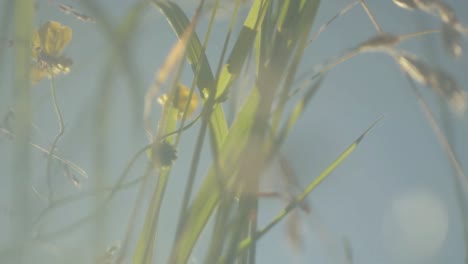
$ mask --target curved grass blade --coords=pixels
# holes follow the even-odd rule
[[[201,63],[197,85],[202,93],[202,89],[213,89],[214,85],[214,80],[212,71],[209,65],[207,57],[205,53],[202,53],[202,45],[197,35],[195,33],[188,41],[186,57],[194,72],[195,72],[199,63],[200,65]],[[190,21],[181,8],[175,2],[153,0],[153,4],[157,7],[166,18],[178,37],[181,38],[187,28],[190,24]]]
[[[205,88],[208,93],[215,90],[215,84],[213,74],[208,62],[207,56],[203,51],[201,43],[196,33],[194,32],[189,40],[187,44],[186,57],[192,68],[194,75],[199,67],[199,73],[197,79],[197,84],[202,98],[207,99],[203,96]],[[153,4],[160,10],[174,30],[178,37],[181,38],[185,30],[189,26],[190,21],[180,7],[175,3],[167,1],[161,1],[153,0]],[[210,121],[210,129],[219,146],[221,144],[228,130],[226,120],[222,109],[220,105],[215,105]]]

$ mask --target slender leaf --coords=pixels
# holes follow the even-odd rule
[[[329,176],[331,172],[335,169],[356,149],[359,144],[369,132],[381,119],[381,117],[366,129],[345,151],[329,166],[316,178],[310,183],[300,195],[296,197],[296,199],[289,204],[268,224],[263,228],[256,233],[254,237],[248,238],[241,242],[238,249],[238,254],[242,254],[242,252],[250,247],[255,241],[259,239],[269,231],[287,215],[299,204],[321,183]]]

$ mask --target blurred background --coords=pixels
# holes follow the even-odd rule
[[[385,116],[359,146],[308,198],[311,209],[310,214],[298,212],[302,243],[296,247],[288,238],[285,221],[258,242],[257,263],[350,263],[408,263],[467,263],[464,229],[468,228],[457,196],[455,175],[447,156],[420,108],[407,80],[393,60],[388,56],[377,53],[368,53],[352,58],[331,71],[283,147],[282,153],[290,162],[301,186],[305,186],[321,172],[376,119]],[[58,164],[52,165],[52,186],[56,200],[85,193],[85,198],[48,209],[47,156],[31,146],[30,187],[26,193],[16,194],[12,184],[15,174],[15,142],[5,134],[0,134],[0,263],[14,263],[12,256],[17,246],[15,224],[25,220],[31,228],[25,232],[28,241],[22,263],[104,263],[113,250],[118,250],[127,229],[138,189],[136,184],[120,189],[106,207],[95,214],[96,207],[104,201],[109,187],[114,186],[127,163],[136,152],[148,143],[142,120],[143,98],[169,51],[177,39],[170,26],[156,8],[150,7],[142,12],[139,25],[125,47],[128,56],[122,57],[106,25],[117,28],[137,1],[119,0],[74,1],[61,2],[36,0],[36,27],[52,19],[72,28],[74,37],[63,53],[74,60],[71,73],[56,78],[57,95],[65,126],[64,133],[57,145],[56,154],[75,163],[85,170],[88,177],[67,174]],[[335,20],[306,51],[300,73],[313,72],[375,34],[376,30],[360,5],[356,5],[353,9]],[[175,230],[175,224],[198,130],[199,123],[183,136],[165,199],[158,231],[163,238],[158,241],[158,263],[166,263]],[[0,119],[6,117],[14,103],[14,53],[9,41],[13,38],[14,1],[1,1],[0,40]],[[410,39],[399,45],[428,63],[451,73],[464,89],[468,89],[468,60],[466,56],[454,60],[445,50],[438,34],[430,34]],[[412,12],[399,8],[391,1],[368,1],[369,7],[384,31],[401,34],[440,28],[440,20],[421,12]],[[454,148],[464,169],[468,171],[468,120],[466,115],[456,115],[446,103],[425,87],[418,86]],[[50,82],[45,79],[32,87],[34,123],[31,142],[48,150],[59,129],[49,90]],[[218,17],[206,52],[212,67],[216,67],[234,4],[226,0]],[[328,0],[321,2],[313,33],[352,1]],[[284,207],[284,203],[274,199],[262,199],[259,223],[262,227]],[[96,23],[83,22],[57,9],[57,3],[69,4],[86,14],[95,17]],[[138,236],[150,197],[148,187],[133,229],[130,253]],[[462,23],[468,24],[468,1],[445,0],[457,13]],[[274,188],[282,177],[274,164],[265,172],[264,185],[266,190]],[[198,184],[213,160],[207,145],[202,156],[197,180]],[[132,169],[126,181],[131,181],[143,175],[146,162],[142,157]],[[190,18],[198,2],[194,0],[177,0]],[[236,37],[249,8],[249,1],[245,1],[234,30]],[[194,249],[191,263],[203,263],[205,250],[202,245]],[[209,9],[196,30],[203,40],[209,19]],[[19,196],[27,198],[29,208],[20,208],[13,198]],[[182,79],[188,86],[192,80],[192,72],[186,66]],[[241,106],[226,104],[226,112]],[[462,45],[466,50],[468,43],[465,37]],[[155,186],[153,178],[148,186]],[[210,237],[203,234],[202,240]]]

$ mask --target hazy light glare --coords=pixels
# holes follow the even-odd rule
[[[448,228],[448,213],[445,206],[439,198],[433,192],[426,190],[413,190],[398,195],[392,202],[391,205],[384,214],[383,225],[383,243],[390,256],[400,263],[426,263],[432,257],[436,255],[446,239]]]

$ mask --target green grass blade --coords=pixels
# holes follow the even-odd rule
[[[191,66],[195,75],[198,68],[197,85],[199,89],[201,97],[204,98],[205,88],[208,93],[215,90],[215,83],[212,71],[209,65],[207,57],[203,50],[202,45],[196,33],[194,32],[187,45],[186,57]],[[154,5],[159,9],[166,18],[179,38],[181,37],[190,23],[190,21],[180,7],[175,3],[167,1],[161,1],[153,0]],[[219,146],[221,144],[228,130],[226,120],[222,109],[220,105],[215,105],[210,121],[210,130],[215,138]]]
[[[269,231],[287,215],[293,209],[305,199],[315,188],[329,176],[332,171],[336,168],[353,152],[368,133],[382,118],[380,118],[366,129],[341,155],[327,168],[316,178],[312,181],[298,197],[287,206],[268,224],[263,228],[257,232],[255,236],[246,239],[240,243],[238,250],[238,255],[242,254],[242,252],[248,249],[255,241],[259,239]]]
[[[293,86],[294,79],[304,53],[305,49],[308,45],[308,37],[315,18],[316,13],[320,4],[319,0],[314,1],[308,1],[302,8],[299,15],[296,15],[298,19],[297,26],[285,27],[291,29],[290,38],[287,42],[293,43],[297,43],[297,50],[294,56],[289,70],[286,77],[284,88],[281,92],[278,110],[275,112],[273,120],[273,130],[275,133],[280,121],[285,105],[289,97],[290,91]]]
[[[203,89],[208,89],[208,91],[212,90],[214,86],[214,79],[212,71],[209,65],[207,57],[202,48],[202,45],[197,35],[194,33],[188,43],[186,57],[191,66],[194,74],[199,66],[200,68],[197,83],[201,93]],[[185,14],[181,8],[175,2],[153,0],[153,4],[157,7],[166,18],[173,29],[179,38],[183,35],[190,22],[189,18]],[[201,66],[197,65],[201,64]]]
[[[223,68],[219,77],[219,81],[217,89],[217,96],[222,95],[238,77],[252,47],[259,27],[260,27],[266,11],[271,1],[267,0],[256,0],[253,4],[242,28],[238,38],[228,59],[227,63]]]
[[[186,224],[182,230],[179,241],[173,251],[172,256],[175,263],[186,263],[195,244],[200,234],[204,228],[216,205],[220,196],[219,183],[216,173],[216,169],[212,166],[208,173],[187,213]],[[229,168],[229,163],[234,163],[238,160],[242,150],[247,142],[249,133],[254,121],[252,114],[256,109],[259,99],[259,95],[257,90],[254,88],[245,105],[239,113],[237,118],[229,132],[225,140],[225,144],[221,146],[219,154],[219,160],[221,167],[225,173],[232,172],[234,168]]]

